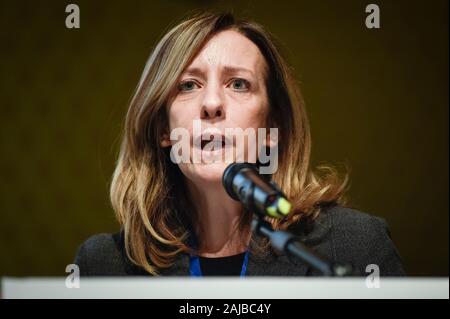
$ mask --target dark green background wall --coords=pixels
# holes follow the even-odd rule
[[[65,1],[0,1],[0,6],[0,275],[64,275],[65,266],[72,262],[77,246],[93,233],[116,231],[118,227],[108,200],[108,186],[118,148],[118,140],[127,104],[152,47],[171,24],[183,17],[187,11],[207,6],[232,10],[239,16],[249,17],[261,23],[280,40],[300,82],[312,125],[314,163],[349,164],[352,169],[350,199],[359,209],[386,218],[409,275],[448,275],[448,40],[448,1],[236,1],[218,2],[194,1],[75,1],[81,8],[81,28],[77,30],[65,28]],[[374,2],[381,7],[381,30],[370,30],[365,27],[365,6]]]

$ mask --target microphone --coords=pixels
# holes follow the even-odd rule
[[[297,236],[286,231],[276,230],[272,228],[271,224],[263,219],[266,216],[278,218],[282,218],[289,214],[292,206],[278,186],[273,182],[259,174],[257,166],[250,163],[232,163],[225,169],[222,180],[223,185],[229,196],[238,201],[239,201],[251,211],[257,213],[253,217],[252,228],[256,233],[269,239],[274,249],[280,252],[286,252],[290,255],[297,257],[326,276],[343,276],[352,274],[352,269],[350,265],[334,263],[330,263],[318,255],[303,244]]]
[[[256,165],[249,163],[232,163],[225,169],[222,180],[223,186],[230,197],[240,202],[251,211],[257,213],[261,216],[265,215],[280,219],[289,214],[292,206],[283,193],[276,184],[259,174]]]

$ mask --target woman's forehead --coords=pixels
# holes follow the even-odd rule
[[[188,67],[185,72],[189,72],[195,70],[195,72],[206,72],[211,69],[219,69],[223,72],[234,72],[251,73],[251,75],[261,74],[265,67],[265,60],[258,47],[248,38],[236,31],[232,30],[226,30],[214,35],[206,44]]]

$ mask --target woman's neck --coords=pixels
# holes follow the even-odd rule
[[[199,255],[206,257],[220,257],[233,255],[241,253],[246,250],[249,242],[251,233],[249,227],[244,227],[244,229],[240,229],[239,224],[243,212],[241,204],[229,197],[221,184],[211,184],[199,186],[188,181],[188,186],[194,206],[197,212],[198,223],[194,225],[197,236],[199,240]]]

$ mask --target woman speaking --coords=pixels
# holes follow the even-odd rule
[[[291,212],[281,219],[266,217],[273,229],[293,232],[303,243],[328,261],[351,264],[356,273],[365,274],[367,265],[377,265],[381,275],[404,275],[403,267],[386,225],[382,219],[345,207],[344,196],[347,180],[330,167],[322,166],[313,170],[310,166],[311,135],[306,112],[297,83],[273,39],[260,25],[249,21],[236,21],[231,14],[201,13],[183,21],[163,36],[149,57],[128,109],[120,151],[110,189],[111,202],[121,227],[119,233],[94,235],[79,247],[75,262],[84,276],[120,275],[245,276],[304,276],[321,274],[300,260],[295,260],[287,254],[276,252],[267,240],[251,232],[252,212],[228,195],[222,184],[223,171],[232,162],[240,161],[260,163],[262,154],[269,150],[270,177],[282,190],[292,205]],[[230,129],[245,134],[228,135]]]

